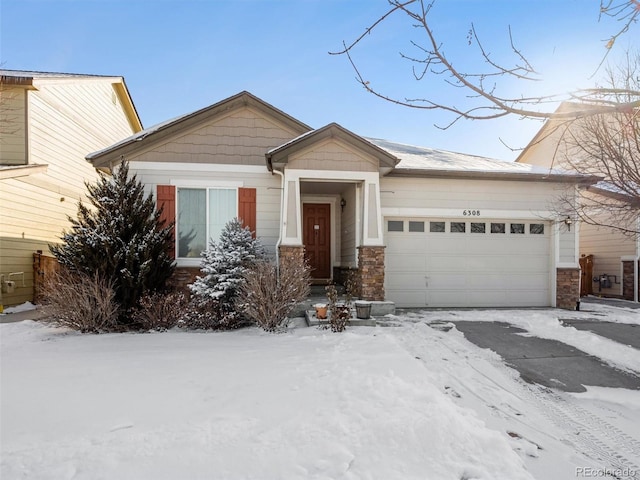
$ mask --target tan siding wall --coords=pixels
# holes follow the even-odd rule
[[[33,293],[32,254],[38,249],[46,252],[48,243],[58,242],[63,232],[69,225],[67,216],[75,216],[77,212],[77,203],[86,196],[85,181],[95,182],[98,176],[94,169],[84,158],[86,154],[106,147],[134,133],[118,101],[112,103],[114,90],[110,82],[81,82],[75,83],[66,82],[49,85],[45,82],[37,84],[38,90],[29,92],[29,163],[48,165],[47,172],[28,176],[2,180],[0,191],[0,230],[4,245],[9,245],[6,251],[2,249],[0,273],[5,274],[18,270],[26,272],[27,287],[19,291],[20,295],[3,299],[5,306],[30,300]]]
[[[31,238],[49,242],[55,242],[59,240],[62,230],[68,226],[67,214],[73,216],[77,213],[77,199],[63,197],[51,188],[44,188],[30,184],[31,177],[20,177],[12,179],[3,180],[0,190],[0,227],[3,236],[9,236],[15,238]],[[61,202],[61,198],[66,198]]]
[[[518,160],[518,162],[541,166],[544,167],[562,168],[566,154],[566,144],[561,142],[565,129],[560,126],[549,128],[549,132],[537,141],[531,144]]]
[[[356,217],[355,213],[356,209],[356,190],[355,185],[350,185],[342,194],[342,198],[346,201],[346,205],[341,217],[341,257],[340,261],[342,266],[356,267],[356,250],[357,232]]]
[[[575,244],[576,240],[575,235],[575,227],[570,231],[567,230],[562,223],[560,229],[558,258],[560,262],[566,264],[577,264],[576,253],[577,255]]]
[[[203,163],[249,165],[265,165],[265,154],[268,150],[284,143],[298,134],[274,123],[258,112],[247,107],[235,111],[228,116],[200,126],[196,129],[180,136],[169,140],[165,143],[143,153],[132,156],[137,161]]]
[[[49,86],[41,85],[39,91],[30,92],[30,125],[29,129],[30,163],[41,163],[49,165],[47,175],[51,181],[61,187],[84,192],[84,181],[95,181],[98,177],[92,165],[84,159],[85,155],[117,142],[133,133],[120,105],[112,103],[113,86],[107,82],[99,83],[89,82],[89,85],[61,84]]]
[[[297,169],[329,170],[344,171],[359,171],[374,172],[378,170],[378,163],[376,159],[359,155],[347,147],[341,142],[334,140],[329,140],[316,144],[310,148],[291,156],[288,162],[288,168]]]
[[[598,276],[605,274],[618,276],[619,285],[612,285],[612,289],[602,289],[602,293],[614,295],[622,295],[621,275],[622,269],[621,256],[633,256],[637,255],[634,240],[612,230],[585,224],[581,224],[581,236],[580,255],[594,255],[593,275]],[[600,291],[598,285],[594,282],[592,290],[596,293]]]
[[[565,188],[559,184],[532,182],[476,180],[414,178],[396,178],[382,177],[380,185],[382,208],[393,207],[451,208],[464,209],[522,210],[527,212],[548,210],[552,209],[556,200],[565,192]]]
[[[271,255],[275,255],[275,246],[279,237],[281,181],[279,176],[272,175],[265,170],[265,174],[253,173],[242,173],[196,172],[191,173],[183,171],[159,170],[136,170],[136,164],[131,162],[131,172],[137,174],[139,179],[145,184],[146,192],[155,194],[157,185],[169,185],[173,181],[201,181],[203,186],[209,183],[212,187],[221,182],[238,182],[241,186],[256,188],[256,214],[257,218],[256,235],[267,249]]]
[[[17,165],[26,164],[27,160],[26,140],[25,103],[26,91],[21,88],[6,86],[0,86],[0,164],[9,165]]]
[[[45,253],[49,252],[48,243],[40,240],[28,238],[16,238],[6,237],[3,233],[0,237],[0,251],[3,253],[0,256],[0,272],[5,275],[11,272],[24,272],[24,285],[23,287],[22,276],[15,276],[11,279],[16,282],[14,292],[10,294],[6,293],[2,294],[2,303],[5,307],[19,304],[29,301],[33,301],[33,287],[34,283],[33,260],[33,253],[40,249]]]

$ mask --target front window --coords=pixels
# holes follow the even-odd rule
[[[202,251],[206,250],[209,239],[218,240],[221,232],[226,223],[237,216],[237,189],[201,188],[177,188],[178,212],[177,222],[178,258],[199,258]]]

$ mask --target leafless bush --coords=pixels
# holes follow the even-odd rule
[[[187,308],[188,302],[184,294],[180,292],[174,292],[170,293],[159,293],[147,294],[142,297],[139,303],[139,307],[132,312],[132,319],[136,323],[144,330],[153,330],[164,331],[173,328],[185,315]]]
[[[117,319],[119,311],[119,306],[115,300],[115,293],[112,282],[104,279],[97,275],[92,276],[84,274],[71,272],[65,269],[51,273],[43,286],[42,296],[43,300],[43,308],[49,320],[59,325],[65,326],[86,333],[96,333],[116,330],[118,326]]]
[[[351,290],[347,290],[347,297],[345,301],[340,301],[336,287],[334,284],[330,284],[325,289],[329,303],[329,326],[333,332],[343,332],[351,317]],[[350,288],[354,288],[351,285]]]
[[[187,329],[200,330],[229,330],[239,328],[245,323],[241,316],[226,303],[213,299],[194,296],[188,303],[182,317],[178,323],[179,327]]]
[[[267,331],[275,331],[282,326],[284,321],[297,304],[307,298],[310,292],[310,279],[309,268],[304,262],[290,259],[283,259],[279,269],[272,261],[258,261],[244,276],[245,282],[239,289],[236,305],[239,311]]]

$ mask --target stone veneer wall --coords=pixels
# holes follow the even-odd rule
[[[359,252],[358,259],[358,270],[360,286],[360,297],[365,300],[374,301],[382,301],[385,299],[384,284],[384,273],[385,269],[384,262],[384,246],[361,246],[357,248]]]
[[[304,263],[304,246],[296,246],[281,245],[279,248],[279,260],[281,264],[287,262],[291,261],[295,261],[300,263]]]
[[[575,310],[575,309],[580,298],[579,281],[580,283],[580,269],[576,268],[557,268],[556,293],[556,307],[559,308],[571,310]]]
[[[640,281],[636,286],[635,278],[634,261],[623,261],[623,298],[627,300],[634,300],[634,288],[638,288],[638,297],[640,300]],[[638,268],[640,271],[640,260],[638,263]]]

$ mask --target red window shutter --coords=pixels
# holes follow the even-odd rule
[[[165,222],[165,226],[175,222],[176,212],[176,187],[169,185],[157,185],[157,208],[162,211],[160,219]],[[175,258],[175,244],[170,253],[171,258]],[[173,231],[175,236],[175,225]]]
[[[239,188],[238,191],[238,217],[243,223],[245,227],[249,227],[254,238],[256,237],[256,188]]]

